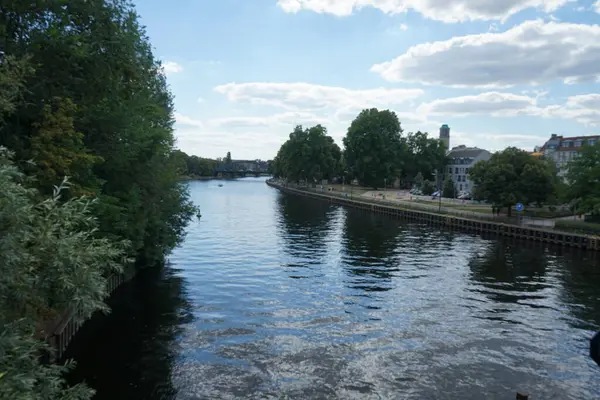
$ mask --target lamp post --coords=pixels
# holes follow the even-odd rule
[[[384,178],[384,191],[383,198],[385,201],[386,190],[387,182],[387,178]]]
[[[437,168],[433,174],[435,177],[436,182],[438,183],[438,212],[441,213],[442,196],[443,182],[443,176],[440,180],[440,176],[438,171]]]

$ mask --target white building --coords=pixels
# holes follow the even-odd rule
[[[565,137],[552,134],[549,140],[542,146],[535,149],[534,155],[538,155],[551,160],[555,163],[559,176],[564,178],[567,172],[567,163],[577,157],[579,150],[585,145],[593,145],[600,141],[600,135],[588,136]]]
[[[472,181],[469,178],[468,174],[471,168],[479,161],[488,161],[491,157],[491,153],[486,150],[474,147],[466,147],[464,144],[459,146],[455,147],[448,153],[449,163],[447,169],[448,174],[452,177],[455,187],[458,192],[463,191],[472,192],[474,185]]]

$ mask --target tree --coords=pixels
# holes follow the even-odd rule
[[[421,172],[420,172],[415,176],[414,181],[416,188],[421,188],[423,184],[424,180],[424,178]]]
[[[503,151],[493,154],[490,160],[478,162],[471,168],[469,175],[476,186],[474,193],[476,198],[486,200],[498,207],[507,207],[509,217],[512,208],[518,201],[527,204],[531,202],[543,203],[555,192],[555,178],[551,169],[546,162],[530,156],[527,152],[513,147],[509,147]]]
[[[172,100],[160,62],[154,58],[149,41],[129,0],[67,2],[59,7],[52,2],[9,2],[2,5],[1,29],[6,63],[2,61],[0,86],[12,89],[1,96],[12,101],[10,109],[2,105],[6,112],[0,136],[0,144],[15,150],[17,163],[37,158],[41,161],[37,166],[38,187],[46,193],[66,174],[72,175],[73,189],[67,194],[77,197],[78,191],[94,193],[102,200],[95,205],[101,235],[130,240],[132,254],[137,257],[139,265],[154,265],[162,262],[166,253],[182,238],[182,228],[194,214],[189,198],[179,183],[178,164],[170,158],[174,148]],[[15,76],[22,79],[17,85],[7,83]],[[147,259],[149,247],[158,259]]]
[[[450,174],[447,174],[444,180],[442,195],[447,198],[455,198],[456,196],[456,190],[455,185],[452,178]]]
[[[231,164],[232,162],[231,153],[229,152],[227,152],[225,159],[225,163],[227,164]]]
[[[47,347],[34,336],[40,327],[71,305],[79,308],[87,318],[95,310],[107,308],[103,301],[107,295],[107,277],[110,273],[119,272],[128,261],[125,257],[128,242],[114,242],[108,239],[96,237],[96,219],[91,213],[91,200],[84,198],[73,198],[65,201],[61,196],[67,184],[63,183],[54,192],[52,196],[38,203],[36,191],[21,184],[27,179],[11,162],[12,155],[4,148],[0,147],[0,224],[3,228],[0,237],[0,293],[0,353],[0,399],[38,398],[51,399],[90,399],[93,392],[81,384],[67,389],[61,375],[68,367],[52,365],[43,365],[39,363],[40,352]]]
[[[282,145],[272,163],[273,172],[276,177],[280,177],[295,181],[306,179],[331,179],[337,176],[341,171],[341,162],[342,154],[340,149],[331,137],[327,135],[327,131],[325,127],[318,125],[304,130],[301,126],[296,126],[293,132],[289,135],[289,139]]]
[[[427,180],[425,180],[422,185],[421,190],[422,191],[424,195],[428,196],[433,194],[435,190],[435,186],[434,185],[431,181]]]
[[[74,129],[74,119],[77,109],[70,99],[53,98],[50,104],[45,104],[42,108],[40,122],[36,122],[33,126],[36,130],[31,139],[31,153],[34,161],[37,166],[35,174],[38,178],[42,191],[47,194],[52,193],[54,187],[60,184],[64,176],[69,176],[71,181],[70,189],[74,196],[85,194],[94,194],[99,191],[101,182],[94,176],[92,169],[94,165],[101,162],[103,158],[92,155],[84,145],[83,140],[84,135]]]
[[[345,148],[344,157],[349,170],[353,177],[357,178],[361,184],[376,188],[382,186],[385,180],[390,182],[400,175],[402,167],[403,142],[401,138],[402,131],[400,123],[395,113],[389,110],[380,111],[375,108],[362,110],[352,122],[343,141]]]
[[[405,151],[403,152],[404,164],[404,174],[407,179],[418,174],[422,176],[431,176],[437,171],[443,171],[447,163],[446,156],[446,149],[442,141],[436,138],[430,138],[427,133],[418,131],[415,133],[410,133],[403,140],[405,143]]]
[[[600,143],[591,146],[587,145],[582,148],[578,157],[571,161],[568,165],[568,169],[566,177],[570,187],[566,190],[566,194],[565,198],[575,204],[575,209],[578,214],[591,213],[596,219],[600,214]]]

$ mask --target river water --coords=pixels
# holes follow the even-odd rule
[[[514,399],[517,390],[530,393],[533,399],[600,399],[600,370],[588,356],[589,337],[600,327],[600,272],[597,255],[532,243],[443,230],[437,227],[405,222],[321,202],[283,194],[265,184],[262,178],[225,182],[222,188],[214,181],[189,183],[193,200],[201,206],[203,218],[190,224],[186,242],[170,256],[170,265],[162,271],[149,271],[121,289],[111,303],[114,312],[88,323],[70,350],[79,363],[70,380],[84,380],[98,390],[97,399],[389,399]]]

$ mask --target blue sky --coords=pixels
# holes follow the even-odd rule
[[[397,112],[405,132],[421,130],[436,135],[442,122],[451,125],[451,145],[467,144],[498,151],[508,145],[529,149],[542,144],[552,132],[571,136],[600,133],[600,0],[180,0],[171,3],[157,0],[136,0],[137,9],[163,66],[175,98],[177,146],[190,154],[208,157],[222,157],[230,150],[234,159],[271,159],[296,124],[311,125],[321,122],[340,145],[349,124],[361,109],[369,107],[388,108]]]

